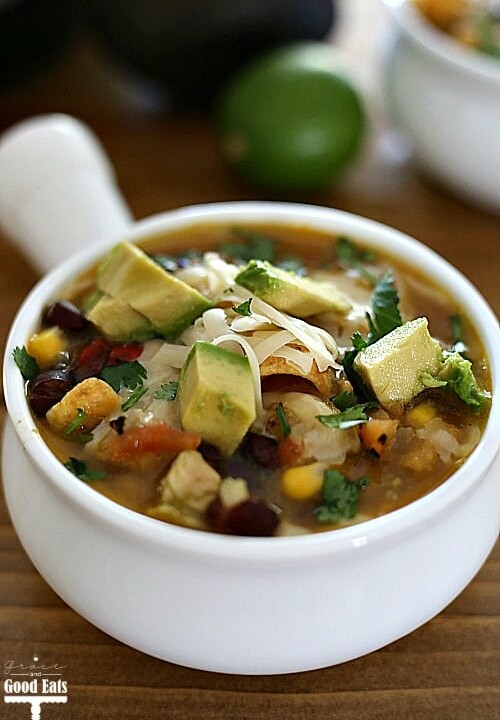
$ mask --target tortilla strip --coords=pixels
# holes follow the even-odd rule
[[[315,361],[313,361],[310,371],[307,373],[303,372],[299,367],[289,362],[284,358],[274,356],[270,356],[260,364],[260,372],[261,378],[268,377],[274,375],[290,375],[302,378],[312,383],[317,389],[321,396],[325,397],[329,397],[335,394],[336,382],[334,371],[329,367],[326,371],[320,372]]]

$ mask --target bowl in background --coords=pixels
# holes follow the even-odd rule
[[[384,0],[394,22],[396,34],[386,56],[385,80],[390,112],[395,122],[411,141],[415,162],[422,170],[463,197],[493,211],[500,212],[500,64],[500,59],[489,56],[464,46],[432,25],[409,0]]]

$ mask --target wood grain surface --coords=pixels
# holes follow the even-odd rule
[[[125,646],[97,630],[62,602],[35,570],[18,541],[2,499],[0,506],[0,667],[10,660],[29,664],[37,656],[46,664],[64,665],[69,688],[68,705],[43,706],[43,720],[98,718],[165,718],[171,720],[255,720],[267,718],[379,720],[494,720],[500,718],[500,548],[498,544],[476,578],[447,609],[420,629],[381,650],[363,658],[331,668],[288,676],[237,677],[191,670],[156,660]],[[253,199],[263,196],[238,184],[223,168],[215,150],[214,132],[208,117],[182,118],[162,113],[151,114],[130,106],[116,89],[111,93],[109,77],[97,75],[95,58],[84,46],[73,48],[55,69],[0,96],[0,131],[20,119],[39,112],[66,111],[87,121],[100,137],[116,169],[122,191],[137,217],[188,204],[218,200]],[[416,173],[398,152],[376,99],[373,104],[374,125],[361,162],[339,187],[312,197],[288,198],[345,209],[390,224],[422,240],[453,263],[478,286],[496,311],[500,312],[500,219],[458,200]],[[0,341],[2,345],[17,307],[38,276],[5,237],[0,239]],[[29,718],[29,706],[4,704],[0,696],[0,717],[10,720]]]

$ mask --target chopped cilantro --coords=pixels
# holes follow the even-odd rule
[[[101,378],[107,382],[118,393],[122,385],[132,390],[139,386],[143,386],[143,381],[147,376],[147,370],[136,360],[120,364],[106,367],[101,371]]]
[[[460,315],[456,314],[450,316],[450,321],[452,332],[453,339],[453,343],[450,349],[450,352],[457,352],[464,356],[468,349],[466,345],[463,340],[462,321]]]
[[[359,352],[402,324],[402,320],[399,308],[399,298],[391,271],[387,272],[377,283],[372,294],[371,301],[372,314],[367,313],[369,329],[368,339],[364,339],[359,332],[354,333],[351,339],[353,347],[345,352],[342,362],[346,375],[351,382],[357,394],[362,397],[369,395],[353,367],[355,358]]]
[[[377,406],[376,404],[370,402],[347,407],[346,409],[339,413],[327,415],[317,415],[316,419],[328,428],[347,429],[366,422],[370,419],[366,414],[366,410]]]
[[[83,426],[85,421],[88,417],[87,413],[82,408],[78,408],[75,416],[73,419],[62,432],[62,436],[83,444],[90,442],[93,438],[92,433],[86,432]]]
[[[167,383],[163,383],[158,390],[154,393],[154,399],[160,399],[170,401],[174,401],[177,396],[179,384],[178,381],[168,381]]]
[[[286,416],[283,404],[280,402],[276,407],[276,413],[277,417],[280,427],[282,433],[285,438],[289,436],[291,432],[290,425]]]
[[[87,462],[71,456],[68,461],[64,465],[66,468],[80,479],[84,481],[88,481],[104,479],[106,476],[106,472],[99,470],[93,470],[89,468]]]
[[[335,249],[337,261],[340,264],[354,269],[372,285],[376,285],[376,278],[364,266],[365,263],[375,262],[376,258],[375,254],[371,251],[359,249],[351,240],[346,237],[340,237],[336,244]]]
[[[323,479],[322,498],[323,504],[313,511],[318,522],[323,523],[334,523],[343,518],[349,519],[355,516],[357,509],[359,494],[362,488],[369,484],[369,479],[365,476],[353,481],[339,471],[328,469],[324,471]]]
[[[239,227],[233,227],[232,232],[235,237],[244,242],[232,242],[219,245],[219,251],[233,258],[237,258],[247,262],[252,259],[266,260],[272,262],[275,257],[274,240],[266,234],[261,232]]]
[[[338,395],[329,399],[338,409],[342,411],[354,406],[358,404],[358,401],[355,395],[352,393],[344,390]]]
[[[122,411],[127,411],[136,404],[141,397],[148,391],[148,386],[138,385],[132,392],[130,396],[122,403],[121,408]]]
[[[377,340],[384,336],[402,324],[402,320],[399,308],[399,298],[392,273],[388,271],[377,283],[372,294],[371,301],[372,314],[367,315],[368,322],[370,331],[368,337],[368,344],[372,344]]]
[[[33,380],[37,375],[39,371],[39,368],[35,358],[29,355],[25,347],[15,347],[12,354],[14,362],[15,362],[25,380]]]
[[[232,308],[235,312],[242,316],[251,316],[251,307],[252,297],[243,302],[239,305]]]
[[[483,408],[487,400],[487,396],[480,388],[473,373],[471,362],[463,357],[457,352],[446,352],[445,350],[443,367],[438,374],[438,379],[446,381],[447,388],[453,392],[474,412],[480,412]]]

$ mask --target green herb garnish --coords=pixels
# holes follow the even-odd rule
[[[283,403],[280,402],[276,407],[276,413],[280,427],[282,433],[285,438],[289,436],[291,432],[291,428],[285,413]]]
[[[452,345],[450,348],[450,352],[457,352],[464,356],[468,349],[466,345],[463,340],[462,320],[460,315],[456,314],[450,316],[450,321],[452,333],[453,341]]]
[[[219,246],[219,251],[233,258],[237,258],[247,262],[254,259],[266,260],[270,262],[274,261],[275,255],[274,240],[264,233],[245,228],[235,227],[232,230],[233,236],[245,242],[224,243]]]
[[[158,390],[154,394],[154,399],[158,399],[170,401],[174,401],[177,396],[179,384],[178,381],[169,381],[166,383],[162,384]]]
[[[377,407],[376,403],[369,402],[347,407],[346,409],[339,413],[327,415],[320,415],[316,416],[316,419],[328,428],[347,429],[366,422],[370,419],[366,414],[366,410],[372,408]]]
[[[119,364],[115,366],[109,366],[104,368],[101,372],[101,378],[107,382],[118,393],[122,385],[132,390],[139,386],[143,386],[143,381],[147,376],[147,370],[136,360]]]
[[[399,308],[399,298],[392,273],[388,271],[377,283],[374,289],[371,299],[372,314],[367,314],[367,318],[369,326],[368,344],[370,345],[396,328],[403,324]]]
[[[251,316],[251,307],[252,297],[243,302],[239,305],[232,308],[234,312],[235,312],[242,316]]]
[[[30,355],[29,354],[24,346],[14,348],[12,355],[15,362],[25,380],[33,380],[39,372],[39,368],[35,358]]]
[[[342,363],[347,376],[358,395],[362,397],[369,395],[353,367],[354,361],[358,353],[403,323],[399,309],[399,298],[391,271],[387,272],[377,283],[372,294],[371,301],[372,314],[367,313],[367,318],[369,329],[368,337],[366,341],[359,332],[354,333],[351,339],[353,347],[344,353]]]
[[[70,457],[68,461],[64,465],[66,468],[80,479],[86,481],[100,480],[106,478],[106,472],[99,470],[93,470],[88,467],[88,463],[86,461],[80,460],[74,457]]]
[[[127,411],[136,404],[141,397],[148,391],[148,386],[138,385],[132,392],[130,396],[122,403],[121,408],[122,411]]]
[[[62,432],[62,436],[70,439],[82,444],[89,442],[93,439],[93,434],[84,430],[83,424],[88,417],[88,415],[82,408],[78,408],[75,416],[73,419]]]
[[[337,263],[354,269],[372,285],[376,285],[376,279],[373,274],[368,271],[364,266],[365,263],[370,263],[375,261],[376,257],[373,252],[366,250],[362,250],[355,245],[351,240],[346,237],[341,237],[337,242],[335,248]]]
[[[338,395],[330,398],[330,400],[339,410],[343,411],[358,404],[358,401],[355,395],[352,393],[344,390]]]
[[[323,523],[334,523],[343,518],[350,519],[356,515],[360,490],[369,483],[368,477],[362,477],[357,480],[352,481],[340,471],[328,469],[324,471],[322,494],[322,502],[324,503],[313,511],[318,522]]]

